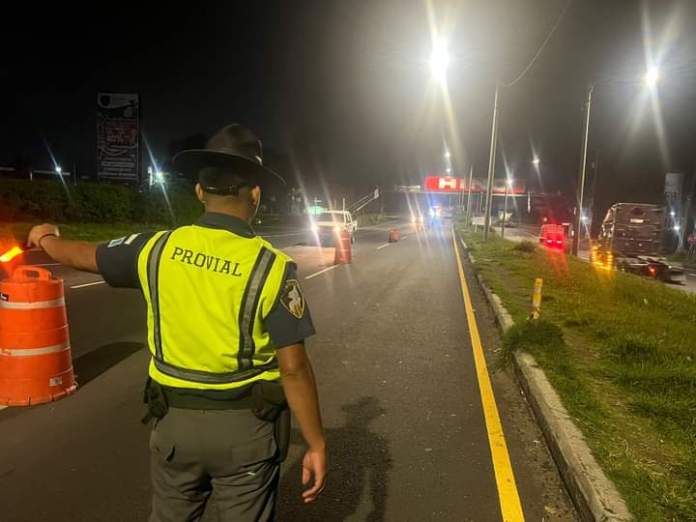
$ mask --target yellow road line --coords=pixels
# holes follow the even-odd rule
[[[496,481],[503,522],[524,522],[524,517],[504,434],[491,383],[469,292],[455,236],[454,229],[452,229],[453,244],[456,256],[461,287],[469,329],[480,393]]]

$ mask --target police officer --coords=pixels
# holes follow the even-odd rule
[[[149,416],[155,418],[150,440],[153,495],[151,521],[188,521],[202,518],[230,521],[264,521],[273,519],[279,471],[289,440],[289,404],[308,446],[302,463],[303,501],[312,503],[323,490],[326,474],[326,452],[314,376],[303,342],[315,332],[296,274],[296,266],[291,258],[255,234],[250,225],[261,200],[261,187],[277,174],[263,166],[261,143],[251,131],[239,125],[228,125],[210,139],[205,149],[184,151],[173,158],[178,171],[197,176],[196,194],[206,211],[196,224],[160,232],[135,234],[99,245],[60,239],[56,225],[40,225],[31,230],[28,243],[41,248],[59,263],[101,274],[110,286],[141,289],[147,304],[148,343],[151,354],[145,397]]]

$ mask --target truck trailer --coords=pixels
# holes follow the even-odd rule
[[[615,203],[608,211],[602,223],[599,237],[592,247],[591,260],[594,265],[608,269],[615,269],[673,283],[685,283],[685,274],[682,267],[670,263],[663,255],[663,238],[665,227],[665,208],[659,205],[636,203]]]

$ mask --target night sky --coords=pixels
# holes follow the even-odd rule
[[[299,1],[188,3],[183,8],[106,3],[110,11],[101,13],[53,8],[4,12],[0,64],[0,166],[23,160],[36,168],[50,168],[49,146],[59,163],[69,169],[74,162],[82,173],[95,169],[95,101],[97,91],[140,92],[145,135],[157,159],[163,163],[184,137],[207,134],[226,123],[239,122],[254,128],[270,151],[292,159],[294,174],[323,179],[357,191],[374,184],[419,183],[425,173],[442,173],[443,139],[447,140],[455,156],[454,172],[463,176],[473,163],[477,178],[486,174],[494,84],[497,78],[509,83],[527,64],[566,5],[568,0],[536,0],[432,2],[437,23],[448,36],[452,62],[447,81],[457,132],[453,134],[439,89],[432,83],[427,63],[431,43],[427,4],[421,1]],[[696,167],[696,2],[596,0],[574,0],[536,64],[520,82],[501,93],[501,124],[497,176],[504,176],[504,157],[513,176],[538,183],[530,163],[534,153],[540,156],[543,186],[572,194],[579,163],[584,92],[588,82],[607,77],[635,80],[646,68],[646,48],[664,70],[657,95],[665,132],[661,133],[647,91],[640,83],[620,82],[599,85],[595,92],[589,157],[598,160],[597,200],[606,205],[616,200],[660,201],[665,171],[693,172]]]

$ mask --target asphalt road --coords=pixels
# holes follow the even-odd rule
[[[502,521],[501,505],[510,504],[510,492],[499,494],[486,424],[452,238],[447,228],[419,233],[401,223],[402,241],[387,244],[387,225],[359,231],[351,265],[333,265],[333,249],[315,247],[306,231],[269,231],[266,236],[296,259],[305,294],[319,334],[307,342],[316,371],[329,447],[331,470],[327,490],[316,504],[307,507],[300,503],[300,462],[302,446],[297,433],[283,469],[278,519],[282,521]],[[138,422],[142,414],[141,393],[148,356],[142,345],[145,336],[144,309],[138,292],[110,289],[96,276],[48,266],[65,279],[75,365],[81,387],[75,395],[51,405],[0,410],[0,497],[0,521],[145,521],[149,510],[148,430]],[[516,485],[526,521],[576,520],[539,431],[509,372],[495,369],[495,351],[500,343],[492,318],[471,277],[469,287]]]

